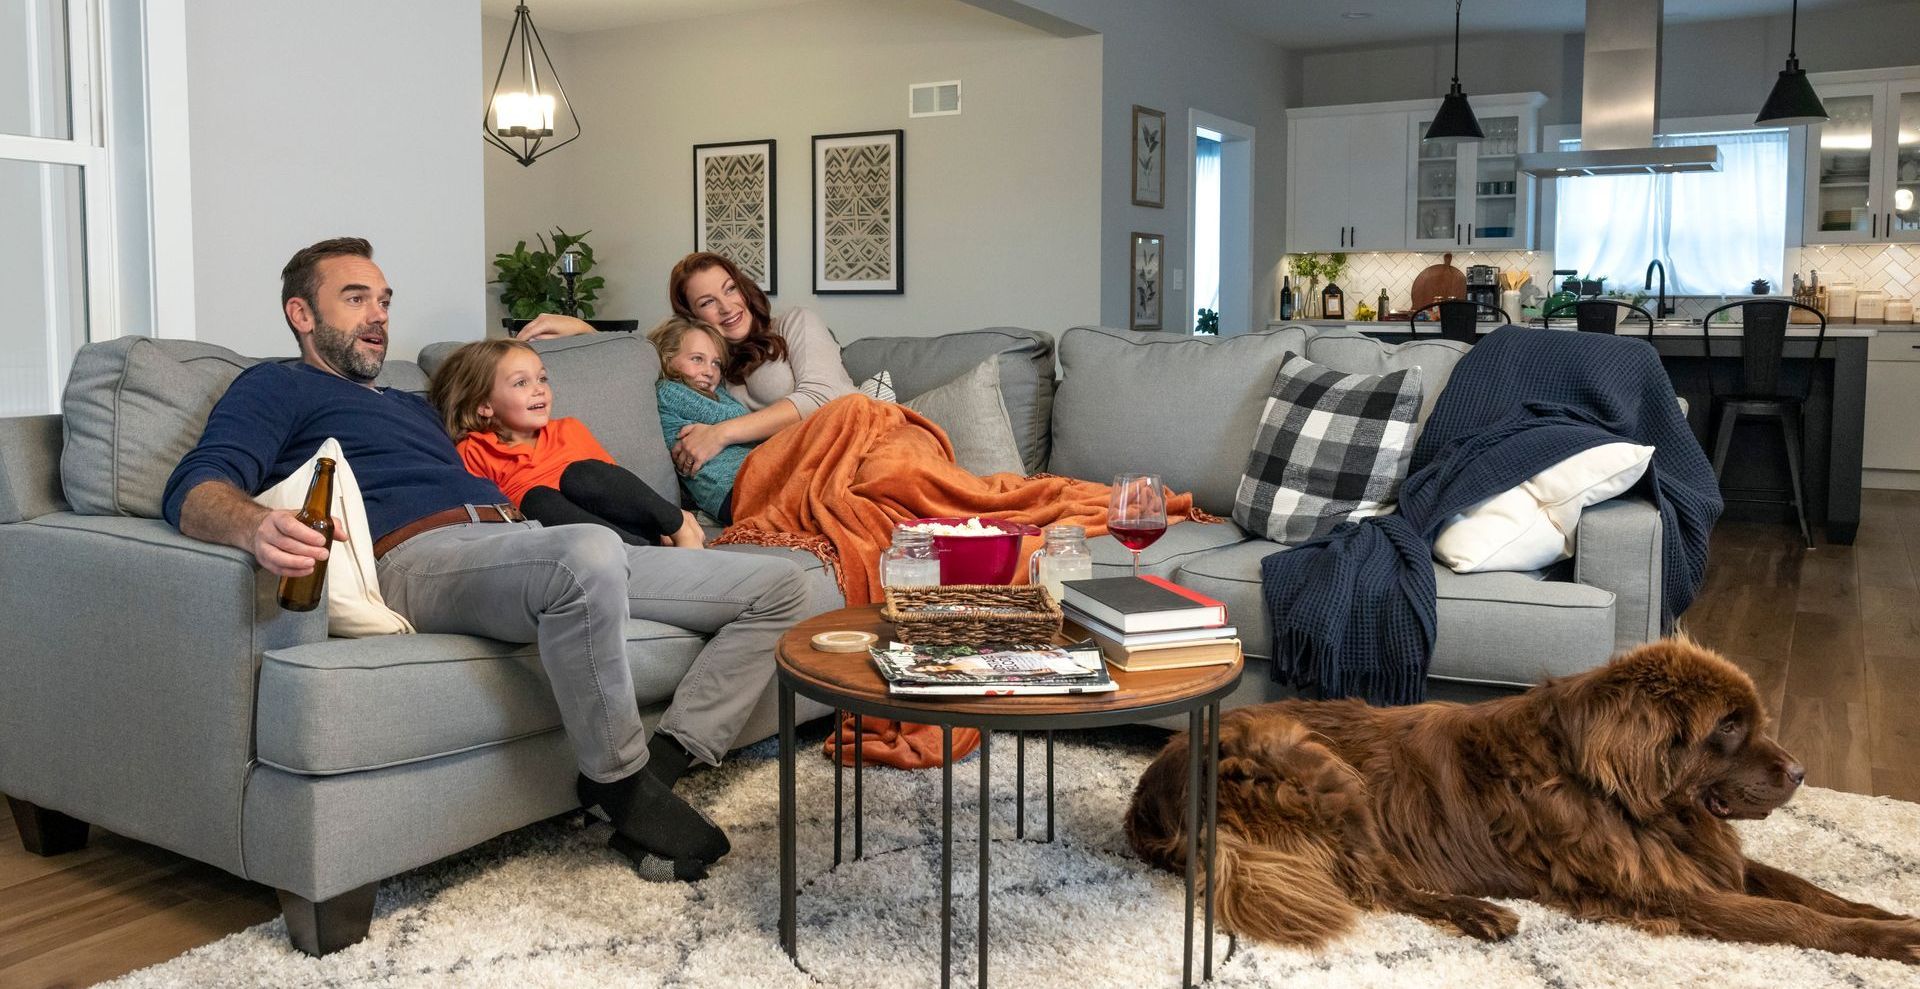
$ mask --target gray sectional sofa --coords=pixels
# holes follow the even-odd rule
[[[210,345],[134,338],[87,346],[76,359],[61,415],[0,419],[0,790],[13,799],[27,845],[48,854],[84,842],[87,821],[280,889],[294,942],[313,954],[335,949],[363,934],[379,880],[573,807],[573,761],[532,647],[451,634],[329,640],[323,613],[289,614],[274,606],[274,583],[241,551],[185,539],[157,518],[161,486],[224,388],[251,360]],[[1432,402],[1465,345],[1433,340],[1388,347],[1349,331],[1288,327],[1210,342],[1075,327],[1060,337],[1007,327],[928,338],[864,338],[842,352],[856,381],[885,368],[903,400],[994,359],[1009,420],[1027,468],[1102,480],[1121,470],[1155,469],[1209,512],[1226,517],[1274,370],[1288,350],[1350,372],[1421,365]],[[1625,497],[1586,512],[1576,559],[1546,574],[1439,575],[1439,640],[1432,667],[1434,695],[1524,684],[1585,668],[1658,633],[1660,526],[1650,505]],[[582,417],[619,461],[664,490],[675,482],[652,401],[658,361],[644,339],[612,334],[541,343],[564,413]],[[1249,649],[1249,669],[1234,704],[1283,696],[1267,676],[1258,561],[1280,548],[1226,523],[1176,525],[1142,556],[1147,568],[1224,600]],[[690,631],[635,619],[626,628],[643,713],[659,711],[701,644]],[[451,343],[426,347],[418,364],[389,360],[382,384],[420,391]],[[1109,538],[1093,541],[1097,573],[1126,573],[1129,555]],[[747,744],[774,732],[770,695],[738,742]],[[740,547],[734,551],[788,554],[830,583],[817,559],[788,550]]]

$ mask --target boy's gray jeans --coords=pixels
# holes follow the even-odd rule
[[[776,641],[789,626],[815,612],[802,570],[790,561],[753,554],[626,545],[613,530],[597,525],[542,526],[531,523],[465,523],[429,530],[391,549],[376,566],[386,604],[409,619],[419,632],[475,634],[509,642],[535,642],[582,773],[602,783],[622,778],[644,766],[648,754],[626,650],[624,623],[629,615],[711,635],[677,689],[658,726],[700,761],[715,765],[729,749],[773,676]]]

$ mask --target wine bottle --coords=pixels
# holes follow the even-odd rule
[[[1295,305],[1293,292],[1290,285],[1290,278],[1283,275],[1283,282],[1279,304],[1279,319],[1284,320],[1290,320],[1294,318]]]
[[[318,458],[312,481],[302,508],[296,516],[301,523],[321,533],[329,544],[335,540],[331,509],[335,463],[331,458]],[[305,612],[313,610],[321,600],[327,566],[327,560],[318,560],[310,573],[302,576],[283,577],[279,585],[278,604],[288,611]]]

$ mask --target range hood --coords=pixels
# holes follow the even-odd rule
[[[1719,149],[1713,146],[1653,147],[1659,104],[1660,63],[1664,0],[1587,0],[1584,48],[1580,151],[1551,151],[1520,155],[1516,165],[1521,172],[1551,179],[1560,177],[1719,171]]]

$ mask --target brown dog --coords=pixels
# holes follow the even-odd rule
[[[1248,936],[1310,948],[1349,929],[1361,909],[1407,912],[1490,941],[1516,932],[1517,915],[1480,897],[1526,898],[1583,918],[1626,922],[1649,931],[1802,947],[1910,962],[1920,961],[1920,921],[1840,898],[1780,869],[1747,860],[1728,819],[1760,819],[1790,799],[1805,773],[1766,733],[1766,718],[1751,679],[1724,658],[1681,637],[1642,646],[1592,671],[1541,685],[1518,696],[1471,705],[1435,704],[1375,709],[1356,701],[1290,701],[1237,710],[1221,718],[1217,908],[1225,928]],[[1149,863],[1184,870],[1187,736],[1175,736],[1141,777],[1125,822],[1132,847]]]

